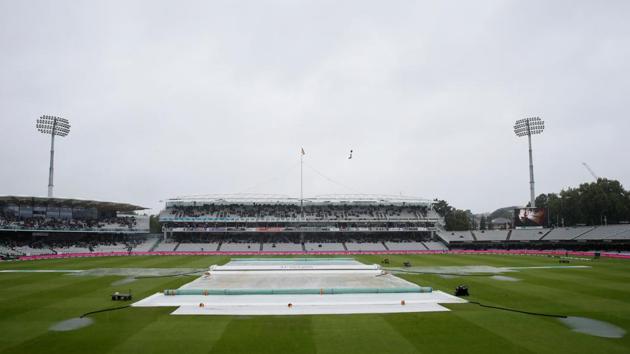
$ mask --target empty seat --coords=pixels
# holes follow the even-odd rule
[[[386,244],[389,250],[394,251],[410,251],[423,250],[427,250],[427,249],[422,242],[386,242]]]
[[[551,230],[544,238],[544,240],[569,240],[573,239],[590,231],[593,230],[593,227],[559,227]]]
[[[540,240],[550,229],[515,229],[511,231],[510,240],[515,241],[523,241]]]
[[[507,240],[508,230],[480,230],[478,231],[474,231],[475,238],[479,241],[503,241]]]

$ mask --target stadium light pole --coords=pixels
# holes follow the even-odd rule
[[[304,155],[306,155],[305,151],[304,153],[304,149],[303,147],[300,151],[300,216],[303,220],[304,218]]]
[[[69,134],[71,125],[67,119],[54,116],[44,115],[37,120],[36,125],[37,130],[41,133],[51,135],[50,163],[49,168],[48,198],[53,198],[53,185],[54,165],[54,146],[55,136],[65,137]]]
[[[529,118],[520,119],[515,122],[514,129],[515,134],[519,137],[527,136],[529,145],[529,162],[530,184],[530,207],[535,208],[535,187],[533,167],[532,148],[531,136],[537,134],[541,134],[544,129],[544,122],[541,118],[537,117],[531,117]]]

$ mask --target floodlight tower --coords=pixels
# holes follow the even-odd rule
[[[71,125],[67,119],[54,116],[44,115],[37,120],[36,127],[39,132],[51,135],[51,142],[50,159],[49,174],[48,195],[49,199],[53,197],[53,186],[54,164],[54,144],[55,136],[65,137],[69,134]]]
[[[534,177],[533,166],[532,149],[531,136],[537,134],[541,134],[544,129],[544,122],[541,118],[537,117],[531,117],[529,118],[520,119],[515,122],[514,129],[515,134],[519,137],[526,136],[528,137],[529,149],[529,161],[530,183],[530,207],[535,208],[535,196]]]

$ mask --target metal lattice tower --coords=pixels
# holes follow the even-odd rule
[[[538,117],[531,117],[529,118],[520,119],[515,122],[514,129],[515,134],[519,137],[527,136],[529,145],[529,161],[530,183],[530,207],[535,208],[535,187],[533,167],[532,148],[531,136],[537,134],[541,134],[544,130],[545,125],[543,120]]]
[[[69,134],[71,126],[67,119],[54,116],[44,115],[36,121],[36,127],[38,131],[44,134],[51,135],[50,163],[49,170],[48,197],[53,198],[53,190],[54,160],[54,144],[55,136],[65,137]]]

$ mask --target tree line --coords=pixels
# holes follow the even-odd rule
[[[535,201],[537,207],[548,208],[548,222],[550,226],[603,225],[630,222],[630,191],[625,190],[619,181],[600,178],[596,182],[584,183],[575,188],[570,188],[563,190],[558,193],[540,194]]]
[[[603,178],[599,178],[596,182],[584,183],[575,188],[568,188],[556,193],[541,194],[535,199],[536,207],[546,208],[549,227],[589,225],[588,226],[624,223],[630,222],[630,191],[625,190],[620,181]],[[450,231],[464,231],[478,228],[483,230],[491,228],[491,220],[483,216],[477,221],[470,210],[457,209],[449,205],[446,201],[434,199],[433,209],[444,218],[446,229]]]

